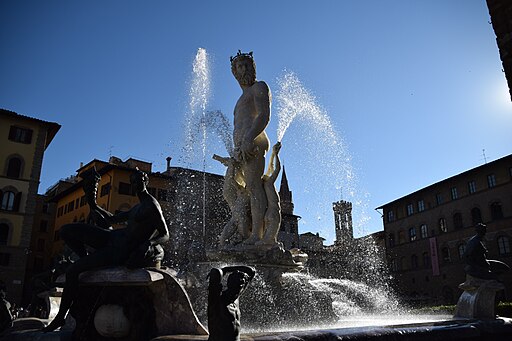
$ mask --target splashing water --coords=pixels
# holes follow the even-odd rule
[[[256,276],[240,298],[240,307],[243,312],[242,317],[242,325],[245,332],[262,332],[274,330],[285,330],[305,328],[317,328],[321,326],[335,326],[349,317],[358,316],[396,316],[403,313],[398,304],[397,299],[382,287],[368,285],[361,282],[345,279],[331,279],[319,278],[308,274],[296,273],[284,273],[277,283],[258,272]],[[195,310],[201,321],[206,322],[207,314],[206,310],[207,300],[204,294],[207,290],[207,282],[200,282],[190,297]],[[204,278],[210,269],[201,269],[194,275],[198,278]]]
[[[286,71],[277,80],[277,90],[274,97],[276,103],[278,123],[277,138],[280,142],[289,129],[294,132],[286,134],[286,141],[283,145],[300,151],[300,157],[292,160],[286,160],[286,167],[292,169],[302,169],[305,173],[310,174],[308,181],[304,182],[301,189],[305,194],[314,193],[319,197],[324,199],[319,206],[316,202],[304,203],[305,207],[295,206],[303,212],[303,224],[314,224],[323,219],[327,213],[332,214],[331,202],[340,198],[353,202],[354,216],[360,218],[354,221],[354,230],[361,232],[369,220],[367,212],[367,194],[357,190],[357,180],[352,164],[352,158],[344,141],[337,132],[327,112],[318,103],[316,98],[302,83],[294,72]],[[333,236],[333,228],[323,232],[325,237]],[[332,185],[326,187],[326,183]],[[305,225],[306,229],[311,228]]]
[[[276,95],[278,115],[278,120],[277,140],[282,141],[283,136],[293,120],[297,117],[302,120],[310,121],[315,125],[317,130],[322,132],[325,136],[326,140],[333,144],[338,144],[337,134],[334,131],[328,115],[324,111],[316,102],[316,98],[304,87],[294,72],[287,72],[282,78],[278,79],[278,90]]]
[[[191,160],[194,155],[202,155],[203,187],[203,194],[202,198],[203,204],[202,211],[203,238],[206,234],[206,177],[206,140],[207,136],[206,121],[206,110],[210,94],[210,75],[208,58],[208,54],[204,48],[198,48],[192,67],[192,80],[189,95],[189,110],[186,119],[184,152],[182,161],[190,168],[191,164]],[[201,149],[200,153],[195,153],[197,146]],[[201,135],[201,142],[196,138]]]
[[[232,133],[233,129],[232,125],[225,115],[219,110],[209,111],[205,115],[203,124],[208,130],[212,130],[220,139],[224,145],[230,156],[233,156],[233,149],[234,151]]]
[[[185,121],[185,143],[183,149],[183,162],[189,167],[193,157],[198,154],[203,156],[203,160],[205,159],[206,143],[206,129],[205,122],[206,110],[210,94],[210,75],[208,58],[208,54],[204,48],[199,48],[194,59],[192,67],[192,77],[189,94],[189,109]],[[195,153],[197,147],[201,148],[202,153]],[[198,136],[202,136],[202,141],[198,141]]]

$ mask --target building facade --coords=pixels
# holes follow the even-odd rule
[[[34,222],[38,200],[37,194],[44,152],[60,128],[59,124],[45,121],[15,113],[4,109],[0,109],[0,181],[0,280],[8,291],[9,299],[19,304],[21,300],[25,281],[25,272],[27,256],[30,252],[31,234]]]
[[[115,213],[128,210],[139,202],[130,185],[130,176],[136,167],[148,174],[149,178],[148,190],[159,202],[167,222],[171,238],[165,247],[167,252],[165,262],[172,266],[180,266],[181,260],[201,260],[205,249],[213,247],[217,242],[217,238],[229,216],[229,210],[222,196],[223,176],[177,167],[171,167],[169,158],[167,170],[163,172],[153,172],[151,163],[131,158],[125,161],[112,156],[109,161],[93,160],[76,171],[78,175],[94,166],[101,177],[98,188],[97,199],[98,205],[110,212]],[[53,196],[51,200],[55,205],[56,209],[55,222],[51,232],[53,236],[52,250],[50,254],[51,258],[66,252],[64,243],[59,237],[59,231],[62,226],[69,223],[86,221],[89,214],[89,209],[82,186],[82,180],[78,177],[78,181],[67,189]],[[113,227],[118,228],[124,226],[120,224]],[[47,259],[45,263],[51,263],[51,259]]]
[[[444,304],[456,302],[461,292],[457,286],[465,280],[462,256],[468,239],[475,234],[474,227],[479,222],[486,224],[488,232],[485,238],[489,259],[498,259],[512,266],[511,242],[512,238],[512,154],[446,179],[386,204],[378,208],[383,210],[384,230],[386,242],[386,255],[389,266],[394,274],[398,290],[409,302],[424,302]],[[512,299],[512,274],[508,274],[503,277],[506,288],[499,298],[508,300]]]
[[[503,71],[508,82],[509,92],[512,100],[512,2],[509,0],[487,0],[488,7],[492,26],[496,35],[496,40],[503,67]]]

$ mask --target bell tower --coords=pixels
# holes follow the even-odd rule
[[[338,245],[344,244],[353,240],[352,210],[352,203],[347,201],[342,200],[333,203],[333,207],[335,222],[335,227],[336,239],[335,244]]]

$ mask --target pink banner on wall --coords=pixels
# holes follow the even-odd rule
[[[439,269],[439,264],[437,248],[437,242],[435,237],[433,237],[429,239],[430,245],[430,251],[432,270],[432,274],[433,276],[437,276],[440,274]]]

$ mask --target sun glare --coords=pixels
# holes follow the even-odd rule
[[[495,103],[497,109],[500,110],[508,110],[512,109],[512,101],[510,93],[506,82],[501,81],[496,84],[496,85],[493,90],[493,95],[492,102]]]

